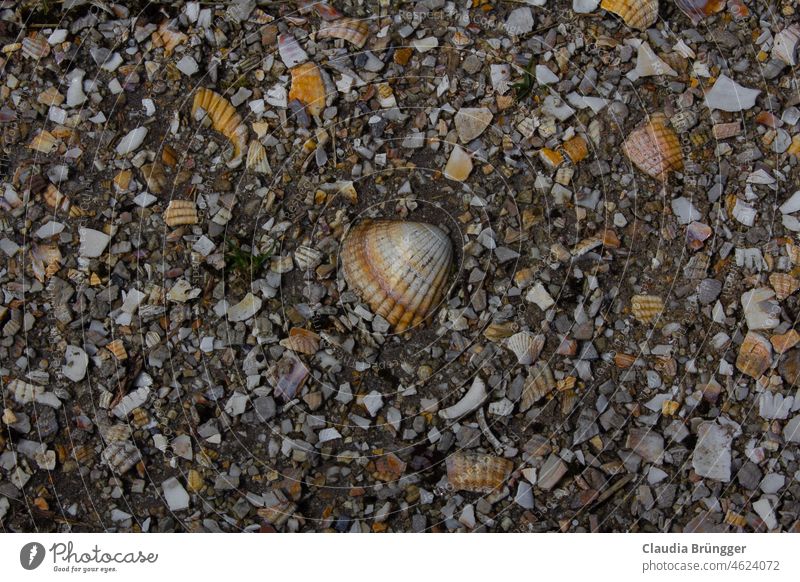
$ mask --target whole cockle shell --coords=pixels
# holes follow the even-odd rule
[[[798,50],[800,50],[800,25],[796,24],[792,24],[775,35],[772,52],[772,57],[780,60],[793,67],[798,64]]]
[[[772,351],[770,342],[760,334],[753,332],[748,332],[741,346],[736,362],[737,369],[743,373],[755,379],[761,377],[771,364],[771,359]]]
[[[796,278],[786,273],[772,273],[769,278],[769,281],[772,287],[775,291],[776,298],[779,300],[783,300],[791,295],[800,288],[800,281]]]
[[[270,167],[265,147],[258,140],[252,140],[249,144],[246,161],[246,165],[247,169],[257,173],[266,174],[271,173],[271,167]]]
[[[600,6],[604,10],[611,12],[621,17],[629,27],[641,30],[645,30],[655,23],[658,16],[659,5],[658,0],[602,0]]]
[[[297,100],[305,106],[309,114],[316,117],[321,113],[325,106],[326,102],[326,96],[325,85],[320,71],[317,65],[313,63],[307,62],[293,68],[291,70],[292,79],[291,88],[288,96],[290,100]]]
[[[136,445],[129,441],[113,441],[103,451],[102,455],[103,459],[114,473],[118,475],[124,474],[140,462],[142,458],[139,450]]]
[[[520,411],[525,412],[537,402],[553,391],[556,386],[556,381],[548,365],[544,362],[538,362],[530,371],[524,385],[520,400]]]
[[[545,344],[545,337],[543,334],[535,335],[527,331],[522,331],[513,335],[506,340],[506,347],[516,355],[519,364],[524,365],[530,365],[538,358]]]
[[[303,328],[292,328],[288,337],[280,341],[280,345],[295,352],[313,356],[319,349],[320,345],[320,336],[314,332]]]
[[[361,49],[367,41],[369,33],[369,25],[366,20],[351,18],[341,18],[322,28],[317,34],[317,38],[337,38],[345,40],[351,43],[358,48]]]
[[[623,144],[623,150],[627,157],[642,171],[652,177],[662,181],[666,180],[670,171],[683,169],[683,163],[680,142],[674,131],[668,124],[666,116],[662,113],[651,114],[649,121],[633,131]]]
[[[443,295],[451,264],[453,251],[450,239],[440,228],[426,223],[389,220],[365,220],[350,231],[344,243],[341,256],[344,276],[348,284],[374,312],[386,319],[399,333],[422,322],[435,309]]]
[[[171,227],[182,225],[192,225],[198,223],[198,217],[195,202],[187,200],[171,200],[163,215],[164,222]]]
[[[675,3],[681,11],[685,14],[696,24],[704,18],[720,11],[725,7],[725,0],[675,0]]]
[[[664,305],[663,301],[660,297],[652,295],[634,295],[631,300],[631,309],[635,318],[642,323],[650,323],[660,316],[664,310]]]
[[[213,128],[227,138],[233,146],[233,156],[227,163],[228,168],[235,168],[240,165],[247,145],[247,127],[242,123],[242,119],[230,102],[216,92],[205,88],[200,88],[195,95],[192,108],[192,117],[199,122],[206,115],[211,122]]]
[[[459,451],[448,457],[446,461],[447,475],[449,483],[455,490],[459,490],[478,493],[491,493],[503,487],[514,467],[513,462],[501,457],[490,455]]]
[[[306,246],[300,246],[295,250],[294,257],[295,262],[298,268],[304,270],[312,269],[318,266],[321,262],[323,258],[323,253],[313,248]]]

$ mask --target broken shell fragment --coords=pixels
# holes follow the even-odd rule
[[[216,92],[205,88],[200,88],[195,95],[191,112],[194,119],[200,122],[206,115],[211,122],[213,128],[227,138],[233,146],[233,156],[227,163],[228,168],[235,168],[240,165],[246,148],[247,140],[247,126],[242,123],[242,119],[230,102]]]
[[[312,269],[318,266],[321,262],[323,257],[323,253],[313,248],[306,246],[299,246],[295,252],[294,257],[295,262],[298,268],[305,270]]]
[[[472,157],[457,144],[453,149],[443,172],[445,177],[452,180],[462,182],[467,179],[473,168]]]
[[[573,163],[577,163],[588,157],[588,147],[586,141],[580,136],[576,135],[562,144],[563,151],[572,162]]]
[[[798,64],[798,52],[800,49],[800,25],[796,24],[792,24],[775,35],[772,52],[772,57],[780,60],[788,65],[793,67]]]
[[[245,321],[253,317],[260,309],[262,305],[262,300],[251,293],[248,293],[240,302],[230,307],[227,312],[228,320],[234,322]]]
[[[631,301],[631,309],[634,316],[638,321],[645,324],[650,323],[662,314],[664,310],[664,303],[660,297],[652,295],[634,295]]]
[[[192,225],[198,223],[198,217],[195,203],[188,200],[171,200],[163,215],[164,222],[171,227],[182,225]]]
[[[102,457],[104,461],[115,474],[120,475],[124,474],[136,465],[142,459],[140,451],[132,442],[126,440],[124,441],[113,441],[103,450]]]
[[[314,332],[303,328],[292,328],[289,333],[289,337],[280,341],[280,345],[297,353],[309,355],[313,355],[319,350],[320,344],[320,336]]]
[[[679,139],[668,123],[666,116],[662,113],[651,114],[649,121],[634,130],[623,144],[623,151],[636,167],[648,175],[662,181],[666,180],[670,171],[683,169],[683,162]]]
[[[364,46],[368,38],[369,32],[369,26],[368,21],[362,19],[348,18],[340,18],[321,28],[317,34],[317,38],[337,38],[345,40],[349,42],[360,49]]]
[[[529,375],[524,385],[520,400],[520,411],[525,412],[537,402],[553,391],[556,386],[556,381],[548,365],[544,362],[540,362],[530,370]]]
[[[761,377],[771,364],[771,355],[772,351],[770,342],[760,334],[753,332],[748,332],[741,346],[736,362],[737,369],[743,373],[755,379]]]
[[[271,168],[269,164],[265,147],[258,140],[252,140],[248,148],[246,163],[247,169],[256,173],[267,174],[271,173]]]
[[[476,376],[470,388],[462,398],[455,405],[439,411],[439,416],[446,420],[457,420],[481,406],[488,396],[485,383],[480,377]]]
[[[291,71],[292,79],[291,88],[288,96],[290,100],[297,100],[305,106],[309,114],[315,117],[319,115],[325,107],[326,101],[326,92],[324,82],[320,71],[317,65],[313,63],[308,62],[292,68]]]
[[[513,335],[506,340],[506,347],[516,355],[519,364],[524,365],[530,365],[538,358],[545,344],[545,337],[543,334],[535,335],[527,331],[522,331]]]
[[[658,11],[659,5],[658,0],[602,0],[600,7],[605,10],[620,16],[629,27],[641,30],[645,30],[655,23],[658,16]]]
[[[106,349],[118,360],[123,360],[127,359],[128,355],[126,351],[122,339],[118,339],[113,341],[106,345]]]
[[[294,36],[288,33],[278,35],[278,49],[280,57],[285,66],[290,69],[308,60],[308,55],[300,45]]]
[[[794,294],[800,287],[800,281],[796,278],[786,273],[772,273],[769,278],[770,283],[775,292],[776,297],[778,300],[782,300]]]
[[[443,295],[451,264],[453,251],[450,239],[440,228],[426,223],[389,220],[365,220],[350,231],[344,243],[341,257],[344,277],[348,284],[373,311],[385,319],[400,333],[412,326],[420,324],[437,306]]]
[[[513,462],[498,456],[459,451],[447,458],[446,463],[448,481],[455,490],[459,490],[478,493],[490,493],[503,487],[514,467]]]
[[[675,3],[681,11],[691,19],[694,24],[698,23],[704,18],[720,11],[725,7],[725,0],[675,0]]]

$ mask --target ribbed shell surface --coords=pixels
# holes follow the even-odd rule
[[[452,245],[446,234],[438,227],[425,223],[388,220],[366,220],[351,230],[344,243],[342,253],[342,263],[345,279],[349,285],[374,312],[383,316],[399,333],[422,322],[436,307],[442,296],[452,260]]]

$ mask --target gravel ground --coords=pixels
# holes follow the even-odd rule
[[[3,531],[498,531],[668,531],[673,532],[800,531],[800,334],[797,330],[800,280],[800,94],[797,76],[800,18],[791,0],[529,0],[523,3],[482,0],[114,3],[103,1],[0,2],[0,387],[0,523]]]

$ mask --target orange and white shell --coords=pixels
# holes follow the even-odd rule
[[[454,489],[478,493],[490,493],[497,491],[503,487],[514,467],[513,462],[501,457],[490,455],[459,451],[447,458],[446,463],[448,481]]]
[[[650,323],[662,314],[664,310],[664,305],[663,301],[660,297],[652,295],[634,295],[631,301],[631,310],[635,318],[642,323]]]
[[[297,353],[309,355],[313,355],[319,350],[320,344],[320,336],[314,332],[303,328],[292,328],[289,333],[289,337],[285,338],[280,341],[280,345]]]
[[[624,142],[623,151],[638,169],[650,176],[665,182],[670,171],[683,169],[683,162],[680,143],[676,133],[669,125],[666,117],[662,112],[651,115],[649,121],[635,129]]]
[[[453,251],[450,239],[440,228],[426,223],[391,220],[365,220],[352,229],[344,242],[341,256],[344,276],[348,284],[373,311],[385,319],[399,332],[421,323],[437,306],[443,295],[452,260]]]
[[[772,356],[772,351],[770,342],[763,336],[750,330],[745,337],[736,360],[736,368],[743,373],[755,379],[761,377],[771,364]]]
[[[351,43],[358,48],[362,48],[368,39],[369,31],[369,25],[367,21],[362,19],[348,18],[343,18],[333,21],[318,31],[317,38],[337,38],[345,40]]]
[[[326,101],[326,94],[325,85],[319,68],[315,63],[306,62],[291,69],[292,80],[290,92],[288,96],[289,100],[296,100],[303,104],[310,115],[315,117],[319,115],[325,107]]]
[[[195,202],[187,200],[171,200],[163,215],[164,222],[170,227],[182,225],[192,225],[198,223],[198,217]]]
[[[242,119],[233,106],[229,101],[214,91],[204,88],[200,88],[195,95],[192,108],[192,117],[199,122],[205,113],[211,122],[213,128],[227,138],[233,146],[233,156],[227,163],[228,168],[236,168],[241,164],[247,145],[247,135],[248,131],[246,125],[242,123]]]
[[[602,0],[600,7],[621,17],[627,26],[644,31],[657,21],[659,5],[658,0]]]

